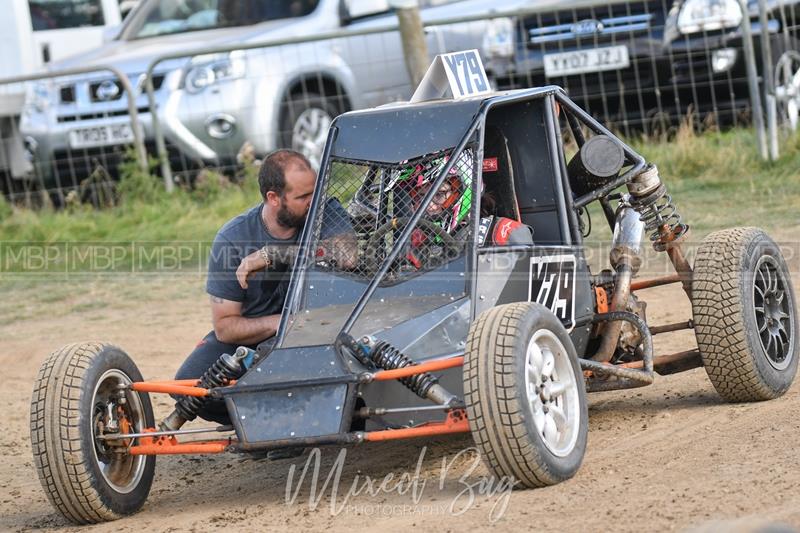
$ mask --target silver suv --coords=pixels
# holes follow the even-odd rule
[[[184,58],[162,61],[152,73],[157,101],[157,119],[162,127],[174,167],[230,164],[246,142],[260,155],[280,146],[294,147],[317,162],[332,118],[342,112],[408,98],[412,91],[398,31],[348,36],[349,32],[394,24],[396,19],[385,0],[145,0],[127,17],[117,37],[96,50],[53,65],[53,69],[110,64],[126,73],[134,87],[145,140],[151,153],[154,139],[144,82],[146,69],[156,57],[185,52]],[[20,125],[30,155],[47,187],[77,185],[96,165],[106,163],[132,141],[133,135],[121,83],[105,72],[73,78],[61,78],[32,90]],[[480,48],[488,71],[504,70],[512,55],[513,26],[509,20],[499,19],[450,25],[429,26],[426,33],[430,55],[450,50]],[[486,1],[420,0],[425,24],[486,12],[493,3]],[[242,45],[305,36],[311,37],[340,30],[344,36],[322,41],[196,56],[201,48]]]

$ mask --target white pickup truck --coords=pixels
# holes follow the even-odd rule
[[[3,13],[0,17],[0,48],[3,58],[0,62],[0,78],[8,78],[30,74],[72,55],[100,46],[103,41],[103,35],[119,25],[121,21],[118,0],[2,0]],[[25,84],[0,84],[0,182],[5,191],[31,171],[31,162],[25,157],[22,138],[19,134],[19,121],[25,97]]]

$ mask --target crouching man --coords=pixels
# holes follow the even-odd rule
[[[224,353],[233,354],[238,346],[253,348],[276,334],[285,300],[291,274],[291,260],[271,261],[270,257],[293,257],[291,250],[296,245],[307,217],[316,181],[316,174],[303,154],[289,150],[279,150],[269,155],[263,162],[258,178],[262,200],[259,204],[229,221],[217,232],[210,255],[206,290],[210,297],[213,328],[200,342],[178,370],[176,379],[197,379]],[[348,217],[338,200],[329,199],[324,208],[321,235],[322,242],[335,251],[338,263],[346,269],[355,261],[356,240]],[[231,423],[222,400],[209,400],[198,414],[201,418],[223,424]]]

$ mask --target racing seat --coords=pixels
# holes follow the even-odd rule
[[[515,102],[493,108],[487,116],[484,152],[488,155],[490,150],[500,150],[495,147],[505,139],[510,170],[509,175],[515,200],[515,215],[507,215],[534,229],[535,245],[562,244],[568,227],[559,217],[559,188],[555,185],[558,178],[551,152],[551,140],[547,138],[543,100],[535,102]],[[489,188],[488,173],[483,178]],[[498,157],[498,171],[501,164]]]

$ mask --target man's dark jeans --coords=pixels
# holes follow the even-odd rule
[[[197,346],[184,362],[176,374],[175,379],[191,379],[200,378],[223,353],[233,354],[240,345],[224,343],[218,340],[213,329]],[[197,415],[204,419],[226,425],[231,423],[229,417],[228,412],[223,399],[209,399]],[[247,346],[255,350],[256,346]]]

